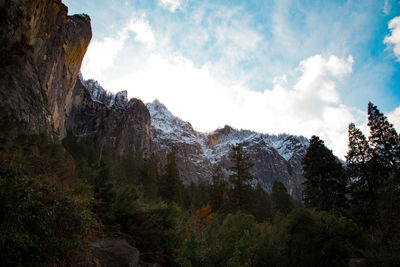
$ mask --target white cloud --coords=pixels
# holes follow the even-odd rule
[[[388,114],[388,118],[389,122],[393,124],[397,132],[400,133],[400,106],[395,109],[395,110]]]
[[[393,46],[393,50],[396,57],[400,60],[400,16],[398,16],[394,18],[389,22],[388,26],[391,31],[391,35],[387,35],[384,39],[384,43],[388,44]]]
[[[135,40],[147,45],[147,46],[151,47],[154,45],[155,41],[155,37],[153,32],[149,24],[144,15],[142,15],[141,18],[135,18],[131,20],[127,28],[136,34]]]
[[[182,7],[183,3],[183,0],[159,0],[162,7],[166,8],[167,9],[172,12],[173,12],[178,9]]]
[[[82,71],[85,77],[99,80],[103,80],[102,77],[106,74],[107,70],[114,66],[114,62],[119,53],[122,51],[126,42],[129,38],[131,32],[135,34],[135,40],[140,43],[141,43],[150,48],[154,45],[155,39],[154,34],[145,16],[134,16],[114,37],[107,37],[102,40],[93,40],[90,44],[82,64]]]
[[[391,2],[390,4],[389,0],[385,0],[383,10],[382,10],[385,15],[389,15],[389,14],[391,10]]]
[[[347,59],[331,56],[327,58],[317,54],[304,60],[299,64],[300,77],[294,87],[287,86],[287,78],[276,79],[274,89],[261,92],[252,91],[240,83],[227,83],[217,79],[213,76],[207,66],[197,67],[189,60],[178,54],[168,56],[157,53],[153,53],[143,68],[108,82],[104,86],[115,90],[128,89],[129,97],[138,97],[146,102],[150,102],[157,98],[162,102],[176,115],[192,123],[200,131],[210,131],[227,124],[239,128],[250,129],[262,132],[278,134],[284,132],[294,134],[300,134],[310,137],[314,134],[319,135],[336,154],[341,157],[346,153],[347,145],[347,127],[350,122],[361,123],[365,116],[363,112],[346,106],[341,102],[336,89],[336,82],[344,76],[352,72],[353,59],[350,55]]]

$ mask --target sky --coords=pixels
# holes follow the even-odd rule
[[[69,15],[83,13],[88,14],[91,18],[93,37],[83,62],[81,70],[84,78],[97,80],[106,90],[116,92],[127,89],[129,98],[138,98],[146,103],[158,99],[175,115],[191,123],[196,130],[208,132],[227,125],[240,129],[247,129],[270,134],[286,133],[307,136],[318,135],[338,157],[343,158],[347,151],[349,123],[353,122],[368,135],[367,118],[367,105],[370,100],[386,115],[399,132],[400,128],[400,0],[339,0],[335,1],[289,0],[250,0],[246,1],[230,0],[62,0],[69,7]]]

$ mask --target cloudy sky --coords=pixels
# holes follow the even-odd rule
[[[288,133],[310,137],[314,134],[319,135],[338,157],[343,157],[347,149],[347,126],[351,121],[366,131],[366,108],[370,100],[400,129],[400,0],[354,0],[321,1],[299,0],[225,0],[62,0],[69,8],[69,14],[86,13],[92,18],[93,37],[82,66],[82,72],[85,79],[96,79],[105,89],[115,92],[127,89],[129,97],[137,97],[148,103],[158,98],[174,114],[191,123],[199,131],[211,131],[226,124],[236,128],[248,129],[271,134]]]

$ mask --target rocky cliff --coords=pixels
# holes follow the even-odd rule
[[[65,124],[65,119],[71,108],[71,96],[84,54],[91,39],[91,33],[90,18],[85,15],[68,16],[68,11],[66,6],[62,4],[60,0],[19,0],[7,1],[1,0],[0,5],[0,41],[1,45],[0,54],[0,108],[2,112],[6,112],[16,120],[19,126],[18,133],[35,134],[45,134],[56,142],[60,140],[66,135]]]
[[[254,164],[253,173],[265,190],[270,190],[274,180],[280,180],[288,187],[290,194],[299,200],[301,192],[302,173],[300,161],[309,142],[305,138],[287,135],[273,136],[247,131],[239,131],[228,126],[208,134],[195,131],[190,124],[181,120],[170,113],[164,105],[156,101],[145,106],[142,101],[135,99],[128,100],[126,91],[114,95],[106,92],[98,83],[77,78],[81,63],[91,38],[90,18],[85,15],[68,16],[67,7],[62,4],[60,0],[24,0],[0,1],[0,40],[2,46],[0,50],[0,112],[10,114],[19,124],[18,133],[35,134],[46,134],[56,143],[66,136],[66,128],[77,136],[91,136],[99,143],[108,145],[120,155],[133,151],[138,157],[145,158],[153,154],[161,170],[166,162],[166,155],[174,145],[178,150],[178,165],[184,184],[197,183],[210,180],[212,168],[219,162],[227,171],[229,167],[228,155],[231,146],[240,143],[249,154]]]
[[[156,100],[146,105],[151,115],[151,125],[153,134],[152,151],[161,167],[166,163],[166,155],[174,145],[178,153],[178,165],[182,181],[187,184],[192,182],[197,183],[210,180],[212,171],[216,163],[221,165],[224,169],[227,177],[230,166],[229,153],[232,145],[242,144],[245,152],[247,152],[253,165],[252,171],[257,180],[266,191],[270,191],[275,180],[282,181],[294,199],[301,200],[302,184],[304,180],[302,173],[301,160],[305,153],[309,143],[308,139],[303,137],[284,134],[278,135],[269,135],[246,130],[238,130],[228,126],[214,131],[208,134],[195,131],[189,123],[183,121],[172,114],[168,110],[163,104]]]
[[[85,82],[80,76],[74,88],[72,96],[71,109],[66,121],[66,128],[71,131],[73,135],[80,137],[89,136],[93,137],[97,143],[107,145],[113,149],[117,154],[122,155],[127,152],[131,152],[135,153],[137,157],[144,158],[150,156],[150,147],[152,134],[150,130],[150,115],[148,110],[141,100],[135,98],[128,100],[126,91],[118,93],[117,95],[107,94],[105,90],[98,84],[90,80]]]
[[[194,130],[191,124],[176,117],[161,103],[157,100],[145,106],[139,99],[128,100],[126,91],[120,92],[116,95],[109,93],[93,80],[84,80],[80,76],[73,91],[73,98],[71,112],[67,120],[67,127],[75,136],[93,136],[98,143],[106,144],[110,146],[121,155],[128,151],[134,151],[138,157],[147,157],[151,155],[156,161],[161,173],[167,161],[167,155],[174,146],[177,151],[177,162],[183,184],[209,182],[216,164],[220,164],[224,169],[228,178],[230,165],[229,154],[232,145],[241,144],[249,155],[254,166],[252,171],[257,180],[266,191],[270,191],[275,180],[279,180],[284,183],[291,195],[296,199],[301,200],[301,184],[304,180],[302,173],[301,160],[305,153],[308,146],[308,140],[303,137],[283,134],[279,135],[268,135],[245,130],[237,130],[227,126],[206,134]]]

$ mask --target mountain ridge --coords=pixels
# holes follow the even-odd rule
[[[184,121],[171,113],[165,105],[157,99],[144,105],[149,112],[150,122],[146,127],[150,127],[150,136],[148,142],[150,147],[148,155],[152,155],[156,162],[161,173],[167,161],[167,155],[174,146],[178,152],[177,163],[180,173],[181,179],[185,185],[205,183],[210,182],[213,170],[218,163],[223,168],[227,179],[230,167],[229,152],[232,145],[242,144],[244,149],[250,156],[250,160],[254,164],[253,174],[266,192],[270,192],[274,181],[279,180],[285,185],[294,199],[301,200],[302,184],[304,180],[302,175],[301,160],[305,153],[308,146],[308,139],[302,136],[296,136],[287,134],[273,135],[247,130],[239,130],[227,125],[222,128],[206,133],[195,130],[189,122]],[[79,80],[88,91],[92,100],[103,104],[109,109],[124,110],[129,102],[126,90],[115,94],[110,94],[96,82],[92,80],[84,81],[80,76]]]

